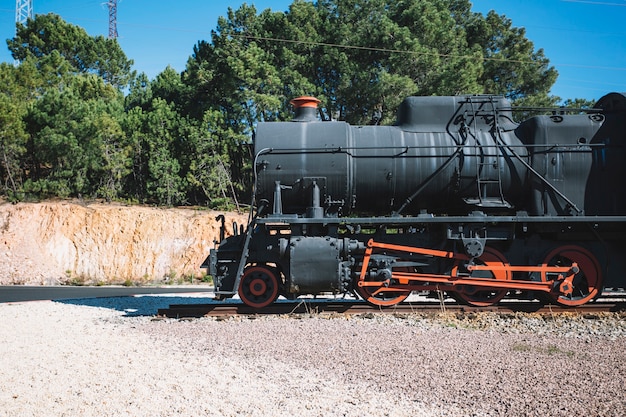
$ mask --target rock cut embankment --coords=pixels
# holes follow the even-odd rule
[[[206,272],[199,267],[208,254],[219,234],[219,225],[215,219],[219,212],[186,208],[158,208],[104,204],[80,204],[69,202],[44,202],[38,203],[0,204],[0,285],[15,284],[43,284],[48,285],[75,282],[91,284],[108,284],[162,282],[183,277],[202,277]],[[231,214],[227,216],[227,223],[245,224],[246,215]]]

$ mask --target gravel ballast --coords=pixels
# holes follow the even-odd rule
[[[0,416],[177,416],[514,416],[621,416],[626,408],[626,320],[624,314],[608,314],[555,316],[479,314],[461,316],[443,314],[435,316],[366,314],[357,316],[330,315],[235,317],[186,320],[154,319],[161,297],[132,297],[111,299],[0,304]]]

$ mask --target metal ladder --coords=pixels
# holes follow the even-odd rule
[[[505,199],[503,194],[501,173],[500,166],[501,153],[497,138],[500,133],[498,123],[498,112],[493,97],[488,97],[488,101],[483,99],[478,102],[474,101],[469,96],[468,101],[472,109],[473,122],[475,135],[475,150],[474,154],[477,159],[476,167],[477,199],[466,199],[466,202],[482,207],[491,208],[511,208],[512,206]],[[493,140],[491,144],[487,145],[481,143],[476,135],[476,119],[481,115],[491,115],[493,119],[492,133],[491,137]],[[497,173],[495,177],[486,175],[487,167],[493,167]],[[497,195],[489,195],[488,191],[491,185],[497,185]],[[490,147],[496,150],[493,154],[489,152]],[[486,159],[494,157],[493,162]],[[478,109],[473,108],[476,103],[478,105]],[[489,107],[485,110],[483,106]]]

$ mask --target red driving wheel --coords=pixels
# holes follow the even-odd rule
[[[242,301],[247,305],[254,308],[259,309],[266,307],[273,303],[278,296],[279,290],[279,284],[278,273],[272,268],[262,265],[250,266],[245,269],[240,282],[238,293]]]
[[[602,276],[600,264],[595,256],[589,251],[581,246],[573,245],[566,245],[555,248],[546,257],[544,263],[549,266],[569,266],[576,262],[579,272],[573,276],[573,288],[571,293],[567,295],[563,294],[554,297],[554,301],[562,305],[569,306],[578,306],[584,304],[600,295],[602,291]],[[551,277],[544,274],[541,280],[556,279],[556,277]]]
[[[474,306],[485,307],[495,304],[505,297],[509,290],[502,290],[480,289],[480,287],[467,286],[463,286],[462,290],[453,294],[454,298],[461,302]],[[475,260],[476,264],[483,265],[503,266],[507,264],[507,260],[503,254],[497,250],[486,246],[482,255]],[[476,278],[489,278],[497,280],[511,280],[511,274],[506,271],[474,271],[468,276]],[[453,268],[450,276],[461,276],[461,265],[458,261]]]

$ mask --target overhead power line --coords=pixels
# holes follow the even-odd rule
[[[438,56],[442,58],[473,59],[476,57],[471,55],[448,54],[433,52],[421,52],[406,50],[386,48],[361,46],[309,41],[287,39],[241,34],[229,34],[226,36],[239,37],[254,40],[307,45],[312,46],[321,46],[345,49],[362,50],[368,51],[414,55]],[[565,67],[620,71],[626,71],[626,67],[611,67],[573,64],[558,64],[550,63],[551,65]],[[505,58],[489,57],[482,57],[484,61],[516,63],[521,64],[537,64],[537,61]]]
[[[585,4],[596,5],[611,6],[626,7],[626,3],[605,2],[601,1],[581,0],[560,0],[564,2],[575,3],[580,3]]]

